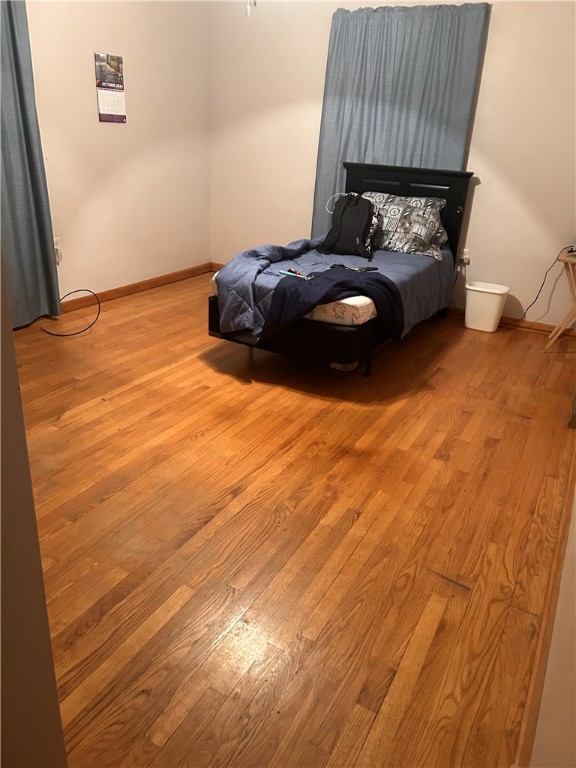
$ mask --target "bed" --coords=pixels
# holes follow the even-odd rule
[[[371,193],[382,198],[389,195],[411,198],[439,199],[446,202],[440,214],[447,241],[436,248],[437,256],[376,249],[370,261],[356,254],[339,255],[320,253],[318,247],[322,239],[295,241],[287,246],[265,245],[238,254],[214,276],[214,295],[209,297],[208,331],[212,336],[302,360],[345,368],[364,362],[364,374],[369,376],[373,354],[388,341],[402,338],[417,324],[433,317],[445,315],[450,302],[455,266],[461,247],[461,235],[472,172],[397,167],[346,162],[346,192]],[[321,282],[332,281],[335,287],[329,295],[330,301],[320,301],[312,308],[300,302],[300,294],[321,290]],[[276,316],[275,307],[279,302],[288,305],[288,319],[270,329],[270,315]],[[308,281],[280,274],[291,269],[316,278]],[[388,306],[380,290],[388,286],[390,297]],[[374,269],[364,272],[366,265]]]

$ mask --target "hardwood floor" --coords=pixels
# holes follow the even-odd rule
[[[566,427],[576,382],[576,338],[563,338],[545,352],[546,336],[512,329],[492,334],[466,330],[460,317],[423,325],[376,357],[372,377],[313,368],[207,336],[208,274],[104,304],[99,322],[85,335],[59,339],[41,333],[39,326],[75,331],[94,316],[89,308],[65,314],[58,322],[41,321],[15,335],[60,700],[70,766],[223,766],[303,768],[367,766],[509,766],[529,748],[574,486],[575,431]]]

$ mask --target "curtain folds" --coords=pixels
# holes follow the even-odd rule
[[[456,170],[465,170],[471,126],[487,32],[489,6],[486,2],[460,5],[364,8],[354,11],[339,9],[333,15],[329,46],[318,156],[312,235],[318,237],[330,228],[330,218],[325,204],[334,193],[343,191],[345,174],[342,162],[347,161]]]
[[[1,246],[12,319],[14,327],[26,325],[42,315],[60,315],[60,305],[51,216],[35,100],[32,66],[25,3],[1,0],[1,69],[0,73],[1,117]]]

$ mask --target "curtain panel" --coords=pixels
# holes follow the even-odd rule
[[[43,315],[57,315],[61,313],[51,216],[36,107],[26,8],[24,1],[1,0],[1,33],[0,109],[1,115],[1,247],[13,327],[26,325]]]
[[[354,11],[339,9],[333,15],[329,46],[318,154],[312,235],[320,236],[330,228],[330,216],[325,206],[331,196],[344,190],[344,161],[454,170],[465,170],[470,134],[486,40],[489,12],[488,3],[458,5],[365,8]]]

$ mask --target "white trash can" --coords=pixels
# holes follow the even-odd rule
[[[465,327],[482,331],[493,332],[497,330],[507,296],[510,291],[508,286],[490,283],[472,281],[466,284]]]

